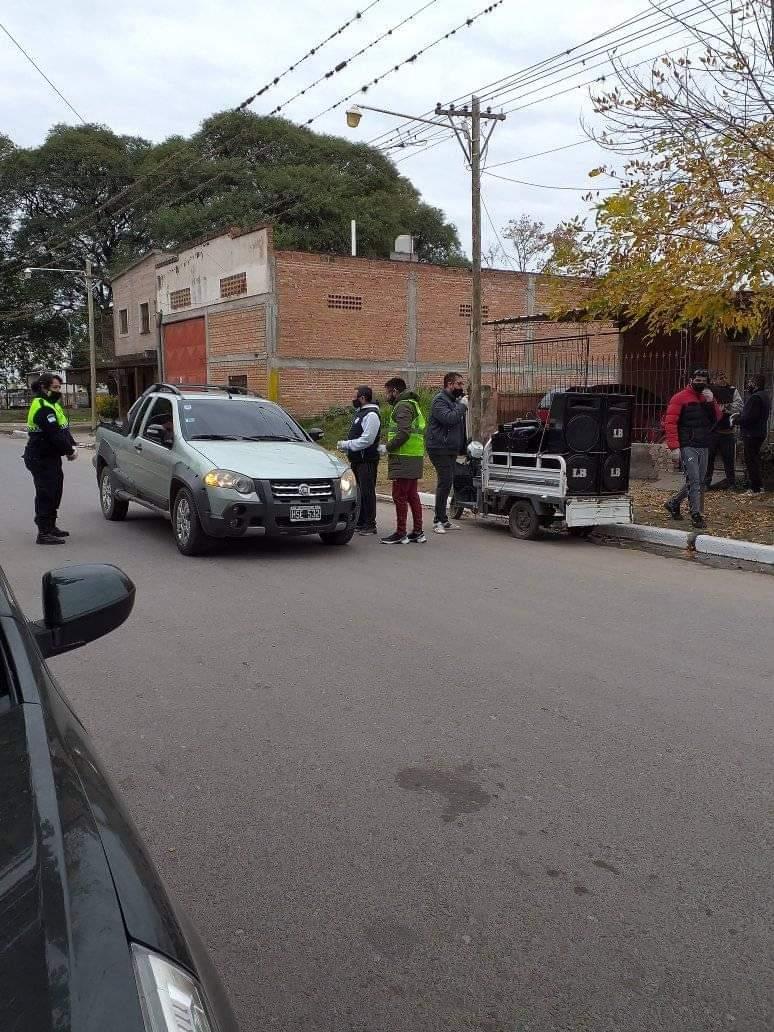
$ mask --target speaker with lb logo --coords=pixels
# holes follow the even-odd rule
[[[588,453],[577,452],[565,457],[567,485],[568,494],[581,495],[596,494],[599,477],[600,461],[600,456]]]
[[[619,452],[629,449],[631,444],[634,397],[630,395],[607,395],[603,397],[605,402],[604,413],[604,445],[607,451],[614,452]]]
[[[628,490],[629,483],[630,457],[627,451],[614,451],[603,457],[599,480],[599,491],[603,494],[622,494]]]
[[[598,451],[601,445],[601,435],[606,399],[603,395],[574,392],[555,393],[551,403],[549,419],[549,427],[542,450],[571,453]]]

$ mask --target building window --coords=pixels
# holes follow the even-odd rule
[[[238,274],[225,277],[220,279],[220,298],[225,299],[247,294],[246,272],[242,272]]]
[[[140,313],[140,334],[150,334],[150,307],[149,302],[140,303],[139,309]]]
[[[463,318],[472,318],[472,303],[460,303],[459,308],[459,316]],[[487,318],[489,313],[488,305],[482,303],[481,310],[482,318]]]
[[[190,288],[187,288],[171,291],[169,296],[170,300],[170,309],[177,310],[190,306],[191,302],[191,293]]]
[[[333,309],[352,311],[362,311],[362,296],[343,294],[328,294],[327,303],[328,308]]]
[[[247,375],[230,375],[228,378],[228,384],[229,388],[243,389],[247,391],[248,383]]]
[[[124,308],[119,310],[119,331],[120,335],[128,335],[129,330],[128,321],[128,309]]]

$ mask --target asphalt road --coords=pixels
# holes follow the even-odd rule
[[[74,533],[66,549],[35,547],[30,520],[32,490],[17,441],[0,440],[2,499],[0,559],[29,615],[37,617],[40,574],[63,560],[118,562],[136,582],[139,600],[129,623],[111,637],[51,663],[121,787],[170,889],[194,917],[229,988],[245,1032],[423,1032],[470,1030],[489,1032],[695,1032],[726,1029],[763,1032],[774,1025],[772,770],[774,579],[558,537],[531,543],[515,541],[500,527],[470,525],[426,545],[386,548],[371,538],[334,551],[310,541],[231,543],[203,560],[179,556],[166,523],[138,510],[122,525],[102,520],[88,451],[69,466],[61,524]]]

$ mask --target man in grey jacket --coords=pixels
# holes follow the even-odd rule
[[[434,533],[442,534],[452,527],[447,514],[448,499],[453,485],[457,457],[465,453],[466,443],[466,421],[468,401],[465,395],[462,375],[456,372],[450,372],[445,375],[443,388],[432,401],[425,438],[428,457],[436,470],[437,484],[435,498]]]

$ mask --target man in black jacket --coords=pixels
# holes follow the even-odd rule
[[[765,390],[766,382],[764,376],[758,374],[750,377],[747,386],[748,392],[742,412],[738,419],[744,448],[744,454],[749,482],[748,496],[764,494],[760,463],[760,452],[768,433],[768,425],[771,408],[771,401]]]
[[[381,429],[381,420],[379,406],[373,403],[373,393],[371,387],[363,385],[357,388],[352,404],[355,410],[355,415],[346,440],[338,441],[338,448],[347,453],[358,484],[360,496],[360,508],[358,520],[358,534],[365,535],[377,534],[376,519],[376,486],[379,458],[379,448]]]
[[[443,389],[433,398],[425,435],[427,453],[436,471],[437,483],[435,498],[434,532],[441,534],[452,527],[447,514],[448,499],[453,485],[457,457],[465,453],[466,433],[467,400],[464,395],[463,377],[458,372],[450,372],[445,375]]]
[[[723,415],[714,428],[711,435],[705,484],[706,488],[712,490],[732,490],[736,487],[735,466],[736,440],[732,422],[741,413],[743,405],[742,398],[736,387],[730,384],[725,373],[720,370],[715,376],[710,388],[723,411]],[[712,484],[716,458],[720,454],[724,467],[725,477],[716,484]]]

